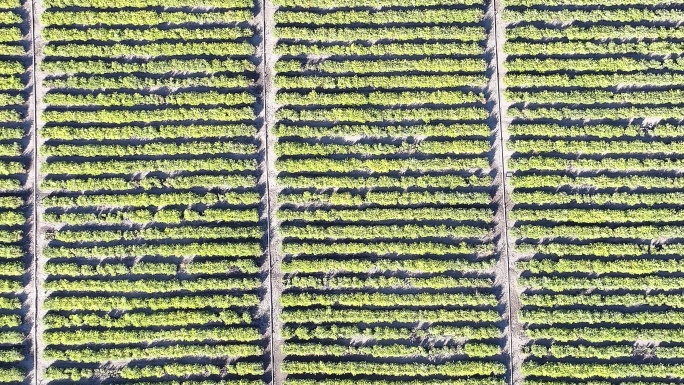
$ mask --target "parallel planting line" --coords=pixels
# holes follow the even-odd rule
[[[506,100],[510,105],[509,147],[513,152],[508,167],[515,171],[511,181],[514,188],[511,235],[516,239],[515,256],[521,275],[521,319],[526,336],[522,369],[526,384],[613,384],[647,380],[650,385],[684,381],[681,365],[684,354],[682,331],[682,277],[684,189],[682,181],[684,132],[682,107],[683,65],[680,56],[682,14],[678,5],[625,0],[566,2],[562,0],[506,0]]]
[[[275,16],[277,105],[276,146],[279,194],[277,218],[280,223],[283,281],[282,310],[285,383],[299,385],[388,384],[503,384],[506,359],[500,347],[503,339],[494,285],[495,248],[492,207],[493,173],[488,155],[491,142],[485,96],[485,4],[475,1],[419,0],[406,7],[402,1],[332,1],[278,0]]]
[[[49,366],[41,375],[45,382],[76,383],[108,382],[159,383],[184,380],[207,384],[263,385],[265,379],[263,326],[258,306],[264,303],[259,266],[264,259],[264,221],[258,217],[262,198],[257,188],[259,139],[255,110],[259,93],[253,3],[247,0],[223,1],[130,1],[48,0],[42,16],[45,60],[40,65],[46,75],[42,135],[47,140],[39,150],[47,159],[41,170],[45,177],[40,188],[50,194],[41,201],[50,227],[42,254],[47,275],[45,309],[44,358]],[[160,11],[166,5],[178,10]]]

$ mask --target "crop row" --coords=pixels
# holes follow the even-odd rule
[[[678,274],[682,272],[679,222],[682,218],[682,188],[679,178],[682,128],[664,120],[680,118],[681,59],[670,56],[679,50],[676,30],[671,26],[682,14],[672,3],[661,3],[657,8],[652,1],[612,0],[604,3],[555,1],[543,4],[536,0],[511,0],[503,14],[507,40],[503,49],[507,54],[504,98],[511,104],[506,113],[511,120],[507,149],[513,153],[507,165],[514,173],[510,180],[514,205],[509,218],[514,221],[510,234],[514,239],[521,305],[520,314],[527,340],[522,373],[529,384],[613,383],[640,380],[670,382],[682,377],[678,366],[652,362],[652,358],[681,360],[683,352],[679,346],[663,346],[662,355],[657,353],[659,341],[677,345],[683,342],[678,318],[682,307]]]
[[[264,230],[259,218],[260,195],[256,189],[258,147],[255,109],[258,76],[252,58],[255,54],[252,1],[240,0],[231,2],[174,0],[113,1],[50,0],[42,17],[45,59],[39,64],[45,75],[41,134],[41,154],[46,156],[41,167],[41,189],[49,193],[40,200],[45,227],[42,254],[45,277],[43,284],[44,333],[46,371],[39,377],[62,383],[109,381],[171,383],[189,376],[198,384],[257,385],[264,372],[262,334],[256,310],[262,301],[260,271]],[[101,369],[107,362],[118,362],[118,369]],[[215,365],[216,359],[227,359],[231,364]]]

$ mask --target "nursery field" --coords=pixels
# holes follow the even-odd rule
[[[128,2],[54,1],[43,2],[47,10],[41,15],[44,59],[41,64],[44,88],[40,152],[44,240],[40,269],[44,275],[41,321],[45,381],[92,383],[104,379],[131,383],[188,378],[207,384],[259,384],[264,374],[263,356],[265,327],[258,310],[262,297],[259,271],[263,258],[262,238],[265,230],[259,212],[257,151],[259,146],[255,125],[256,83],[251,3],[246,1],[207,1],[202,4],[180,1],[172,3],[179,11],[159,12],[146,10],[168,2],[144,1],[135,9]]]
[[[278,196],[277,222],[280,230],[282,261],[282,369],[288,385],[346,384],[345,379],[364,384],[498,384],[503,382],[502,333],[494,283],[495,250],[492,202],[493,176],[489,158],[490,132],[486,103],[484,4],[476,1],[419,0],[409,9],[397,7],[402,1],[311,1],[277,0],[275,13],[277,110],[274,130]],[[383,5],[383,9],[369,14],[367,7]]]
[[[684,2],[655,0],[227,0],[0,0],[0,384],[27,385],[659,385],[684,383],[684,32]]]
[[[563,1],[527,1],[507,0],[504,15],[506,26],[505,100],[510,104],[507,148],[513,153],[508,167],[514,174],[510,183],[514,186],[511,235],[514,239],[521,294],[520,322],[525,326],[522,371],[527,384],[572,384],[591,379],[593,384],[613,384],[631,380],[648,380],[650,384],[679,383],[684,377],[681,364],[684,354],[682,254],[684,192],[682,182],[684,136],[682,94],[681,32],[676,25],[683,20],[679,7],[625,0],[604,2],[582,1],[580,6],[563,6]]]
[[[31,334],[29,316],[26,311],[31,304],[31,278],[33,251],[26,239],[31,228],[28,218],[32,211],[32,201],[29,191],[31,182],[27,171],[32,159],[24,154],[30,134],[30,124],[27,119],[27,71],[32,63],[27,51],[31,43],[24,39],[23,31],[28,21],[19,3],[3,1],[0,5],[0,13],[3,17],[3,25],[0,29],[0,260],[0,382],[20,382],[30,370],[32,362],[26,338]]]

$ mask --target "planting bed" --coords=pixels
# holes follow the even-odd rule
[[[281,235],[282,307],[283,370],[288,384],[497,384],[503,382],[502,333],[494,280],[495,250],[492,201],[494,173],[490,164],[490,130],[486,103],[485,4],[474,1],[414,1],[409,8],[402,1],[308,1],[278,0],[275,14],[277,111],[274,129],[278,196],[277,219]]]
[[[32,158],[25,154],[30,141],[30,124],[27,104],[28,94],[27,90],[28,74],[27,70],[31,63],[29,53],[30,41],[24,37],[28,34],[28,20],[26,12],[18,1],[0,1],[0,260],[0,382],[17,382],[22,380],[32,364],[32,351],[28,337],[32,324],[27,309],[32,305],[31,288],[33,251],[27,241],[31,227],[26,215],[30,215],[31,197],[26,187],[31,183],[27,171]]]
[[[508,167],[514,171],[511,218],[516,222],[509,232],[516,241],[522,309],[519,318],[525,328],[522,372],[528,384],[577,384],[590,379],[592,384],[610,384],[633,380],[648,380],[652,384],[684,380],[680,362],[684,356],[682,311],[682,251],[684,190],[681,181],[684,127],[678,124],[682,117],[682,63],[679,57],[681,11],[677,7],[625,0],[604,2],[584,1],[570,5],[562,1],[507,1],[504,16],[506,24],[505,100],[511,104],[508,110],[511,159]]]
[[[252,3],[248,1],[177,1],[103,2],[46,0],[42,21],[44,87],[41,137],[42,183],[45,232],[42,267],[45,277],[42,322],[46,379],[61,382],[125,381],[202,380],[201,384],[261,384],[264,367],[260,300],[263,224],[258,217],[261,197],[257,190],[257,158],[259,145],[254,110],[258,98]],[[172,9],[158,11],[164,4]]]

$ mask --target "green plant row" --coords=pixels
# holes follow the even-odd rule
[[[367,93],[319,93],[315,91],[311,91],[307,94],[295,93],[279,93],[277,96],[278,103],[285,105],[302,105],[306,106],[313,105],[340,105],[351,106],[374,105],[404,105],[427,104],[458,104],[484,102],[484,96],[475,94],[471,92],[467,93],[458,91],[436,91],[432,92],[420,91],[387,92],[379,91]]]
[[[258,193],[246,192],[237,192],[207,193],[201,194],[190,192],[172,192],[156,194],[149,193],[131,194],[104,194],[82,195],[75,197],[48,197],[41,202],[47,207],[93,206],[136,206],[140,207],[153,206],[161,207],[169,205],[185,205],[200,204],[211,205],[221,203],[226,203],[236,205],[252,205],[258,203],[260,199]]]
[[[560,204],[573,202],[583,204],[593,204],[597,205],[608,204],[628,204],[632,205],[641,204],[651,204],[674,203],[684,198],[684,193],[678,192],[655,193],[647,194],[617,192],[613,193],[597,193],[593,194],[571,193],[549,193],[538,191],[534,192],[520,192],[516,194],[517,201],[521,203],[536,203],[540,204],[547,203],[556,203]]]
[[[561,209],[543,210],[535,209],[515,210],[512,214],[512,219],[520,221],[533,221],[546,220],[551,221],[595,224],[614,223],[637,223],[642,222],[665,223],[682,221],[684,217],[684,213],[677,210],[669,209],[654,209],[641,208],[637,209]]]
[[[0,24],[18,24],[22,23],[22,19],[20,15],[14,11],[1,11],[0,14]]]
[[[183,7],[187,6],[198,7],[208,7],[212,8],[216,7],[223,8],[227,5],[225,1],[219,0],[202,0],[198,1],[178,0],[136,0],[134,1],[126,0],[47,0],[43,5],[47,8],[87,7],[108,9],[109,8],[127,8],[132,7],[136,8],[157,7]],[[251,8],[253,5],[253,0],[231,0],[228,8]]]
[[[231,344],[229,345],[174,345],[139,348],[135,347],[106,348],[96,349],[91,348],[63,350],[47,349],[44,353],[48,359],[69,361],[74,362],[95,363],[103,361],[148,360],[165,360],[189,357],[201,357],[214,358],[258,356],[264,352],[259,345]],[[485,345],[482,350],[489,347]]]
[[[442,42],[438,43],[377,43],[370,46],[356,43],[336,45],[325,45],[303,44],[281,43],[275,48],[275,53],[279,55],[300,55],[304,54],[329,56],[338,55],[400,55],[404,56],[441,55],[456,55],[460,56],[471,55],[480,55],[484,54],[484,47],[476,43],[453,43]]]
[[[588,177],[576,177],[564,175],[522,175],[511,178],[511,183],[517,188],[527,188],[556,187],[565,185],[569,185],[574,187],[611,188],[684,188],[684,178],[640,175],[621,176],[613,177],[605,175],[600,175]]]
[[[4,331],[0,333],[0,344],[9,345],[17,345],[21,344],[25,337],[24,335],[19,332],[15,331]]]
[[[312,25],[348,25],[353,23],[364,24],[409,23],[437,23],[441,24],[464,23],[478,23],[483,19],[484,13],[482,9],[477,7],[462,9],[420,9],[398,10],[382,10],[374,12],[356,10],[346,11],[334,11],[322,14],[302,11],[291,11],[285,10],[275,13],[274,20],[276,24],[292,24],[296,23]]]
[[[233,160],[221,158],[210,158],[208,159],[182,159],[128,160],[96,161],[88,162],[73,162],[61,161],[46,163],[42,165],[42,172],[50,174],[94,175],[109,174],[132,174],[140,172],[165,172],[170,173],[174,171],[184,171],[188,172],[203,171],[233,171],[256,170],[256,162],[253,160]]]
[[[399,288],[424,288],[440,289],[464,287],[465,288],[484,289],[493,287],[493,283],[492,279],[482,278],[457,278],[441,276],[435,276],[424,278],[408,277],[410,278],[402,278],[391,276],[372,276],[367,278],[359,277],[354,275],[348,276],[343,276],[323,277],[315,275],[307,275],[299,274],[286,280],[284,283],[285,288],[295,288],[314,289],[318,290],[325,289],[364,289]]]
[[[348,108],[337,108],[310,110],[296,110],[283,108],[276,112],[276,118],[293,122],[304,121],[323,122],[327,121],[359,123],[380,122],[393,122],[412,121],[428,123],[435,121],[483,120],[487,118],[487,112],[484,108],[470,107],[453,107],[451,108],[423,108],[377,109],[368,108],[364,109]],[[245,116],[241,119],[249,119]],[[236,118],[232,120],[242,120]]]
[[[303,323],[325,324],[336,323],[380,323],[397,322],[412,323],[420,321],[429,322],[499,322],[500,317],[495,310],[443,309],[418,310],[396,309],[381,310],[375,309],[371,310],[358,308],[334,309],[330,308],[318,309],[286,309],[281,315],[283,321],[290,324]],[[479,339],[498,338],[500,331],[490,328],[459,327],[447,333],[458,336],[462,338]],[[297,335],[297,338],[306,340],[313,338],[336,338],[323,336],[303,336]],[[347,327],[335,325],[331,329],[339,328],[339,330],[343,330]],[[409,338],[409,336],[397,336],[392,338]],[[356,336],[347,336],[339,338],[356,338]],[[471,329],[477,330],[471,333]]]
[[[314,71],[332,73],[350,73],[357,74],[418,71],[423,72],[467,72],[480,73],[486,70],[486,64],[484,60],[478,59],[426,58],[417,60],[401,59],[382,60],[364,61],[336,61],[328,60],[316,63],[304,63],[300,60],[281,60],[276,63],[275,69],[278,73],[287,72]]]
[[[19,76],[15,76],[11,75],[7,76],[0,76],[0,90],[4,90],[19,91],[23,90],[25,86]],[[9,130],[8,128],[4,128],[3,131]],[[0,67],[3,65],[0,61]]]
[[[559,237],[569,237],[581,240],[597,239],[604,238],[629,238],[644,239],[675,238],[684,233],[684,227],[679,226],[661,225],[628,226],[610,227],[600,225],[596,226],[573,226],[565,225],[549,227],[545,226],[525,225],[520,226],[509,230],[514,237],[521,238],[535,238],[537,239]]]
[[[24,205],[24,201],[25,200],[20,197],[14,196],[4,196],[0,197],[0,208],[7,209],[17,209]]]
[[[595,171],[602,170],[625,171],[633,171],[656,170],[660,171],[671,170],[678,170],[684,167],[684,160],[679,159],[661,158],[653,158],[639,159],[626,157],[624,158],[613,158],[591,159],[582,158],[578,159],[567,159],[537,156],[509,160],[510,168],[520,170],[551,170],[555,171],[572,169],[580,171]]]
[[[364,220],[375,221],[403,218],[410,220],[451,220],[456,221],[460,220],[483,221],[491,221],[493,213],[487,209],[436,208],[370,208],[362,210],[356,209],[342,210],[338,209],[301,211],[289,210],[279,210],[277,214],[280,220],[284,221],[301,220],[309,222],[314,221],[325,221],[329,222],[346,221],[360,221]]]
[[[58,247],[46,247],[43,252],[44,258],[104,258],[139,257],[151,255],[164,257],[179,256],[225,256],[256,257],[262,254],[261,246],[257,242],[251,243],[243,242],[245,243],[199,243],[177,244],[141,244],[131,245],[97,246],[76,248]]]
[[[261,363],[245,362],[236,362],[238,363],[221,366],[206,364],[184,364],[176,363],[165,365],[133,367],[134,366],[128,366],[116,371],[116,376],[123,379],[134,380],[145,378],[200,376],[218,375],[222,373],[241,375],[256,375],[263,374],[263,367]],[[78,381],[94,377],[111,376],[112,374],[111,370],[105,369],[77,368],[63,368],[52,366],[46,370],[45,376],[52,380],[65,380]],[[252,385],[252,382],[242,381],[232,381],[228,382],[222,381],[209,384],[232,385]],[[193,384],[193,382],[184,382],[183,384]],[[204,382],[197,383],[204,385]]]
[[[3,276],[21,277],[26,272],[24,264],[20,262],[4,262],[0,264],[0,270]],[[21,257],[24,254],[22,249],[18,247],[13,247],[9,250],[5,250],[6,246],[2,246],[0,250],[3,254],[0,258],[5,259],[13,259]],[[20,282],[16,281],[10,281],[2,280],[2,288],[8,292],[16,292]],[[12,257],[8,256],[9,253]]]
[[[305,192],[297,194],[296,193],[279,195],[279,202],[283,203],[302,204],[306,205],[311,204],[341,205],[350,206],[372,205],[391,206],[429,203],[444,204],[488,204],[491,199],[489,194],[485,192],[446,192],[442,191],[430,192],[426,191],[420,192],[408,192],[398,191],[378,192],[370,191],[366,193],[349,193],[343,192],[315,193]]]
[[[284,373],[293,374],[309,374],[342,375],[372,375],[413,376],[424,377],[436,375],[451,377],[462,377],[496,375],[503,375],[506,370],[503,364],[497,362],[471,361],[448,362],[443,364],[432,364],[410,363],[403,364],[393,363],[383,363],[363,361],[323,362],[299,362],[286,360],[282,365]]]
[[[666,306],[671,308],[680,309],[684,308],[684,296],[680,294],[624,294],[614,295],[586,294],[582,295],[570,294],[556,294],[552,295],[534,294],[524,295],[521,298],[523,304],[527,305],[543,307],[574,306],[578,305],[591,306],[642,306],[646,305],[653,306]],[[679,330],[684,332],[684,329]]]
[[[151,227],[138,230],[89,230],[83,231],[63,230],[55,233],[54,239],[63,242],[73,243],[78,242],[108,242],[126,240],[152,240],[175,239],[212,239],[235,238],[260,238],[262,229],[258,227],[219,227],[197,226],[185,226],[181,227],[177,227],[155,228]]]
[[[176,275],[179,270],[191,274],[213,274],[215,271],[224,273],[233,270],[238,270],[249,273],[255,273],[258,269],[255,261],[248,259],[232,259],[228,260],[222,259],[218,260],[203,261],[199,262],[195,261],[182,264],[182,267],[175,263],[164,263],[138,262],[131,265],[124,263],[104,263],[95,265],[70,263],[58,263],[50,262],[45,265],[45,271],[50,275],[77,277],[109,276],[114,277],[125,276],[130,274],[141,275],[161,275],[172,276]]]
[[[655,117],[663,119],[684,119],[684,106],[643,107],[635,106],[627,107],[566,108],[568,107],[550,108],[538,108],[532,109],[515,107],[508,110],[511,117],[530,119],[540,118],[561,120],[566,119],[578,120],[587,119],[604,119],[623,120],[632,118]]]
[[[640,275],[651,274],[661,272],[684,272],[684,262],[677,260],[642,260],[644,259],[634,260],[628,260],[607,261],[593,260],[561,260],[557,261],[545,260],[535,260],[526,262],[518,263],[519,268],[530,272],[534,274],[555,273],[577,273],[594,274],[598,275],[610,273],[621,273],[635,275]]]
[[[21,95],[13,95],[4,93],[0,93],[0,107],[14,106],[18,106],[24,103],[24,97]],[[1,46],[0,48],[0,52],[3,52]]]
[[[218,56],[246,56],[254,54],[256,48],[248,42],[181,42],[179,43],[149,43],[130,45],[117,43],[113,45],[81,44],[47,45],[44,50],[46,56],[65,57],[138,57],[149,58],[159,56],[209,55]]]
[[[87,224],[122,224],[126,222],[131,222],[141,224],[147,224],[153,222],[160,223],[179,224],[183,221],[224,222],[257,222],[259,219],[258,213],[256,209],[233,210],[234,209],[208,209],[203,211],[164,209],[159,210],[146,210],[118,211],[98,214],[92,213],[66,213],[62,214],[48,213],[44,215],[45,222],[64,223],[72,225]],[[17,214],[21,221],[16,224],[23,223],[24,218]]]
[[[295,136],[307,138],[312,138],[328,136],[354,136],[359,135],[368,136],[391,137],[422,136],[439,136],[446,137],[479,136],[485,137],[489,135],[490,131],[489,127],[483,124],[441,124],[394,126],[352,125],[337,125],[329,127],[311,126],[294,126],[280,123],[276,126],[273,131],[275,135],[282,136]]]
[[[252,125],[241,124],[235,125],[164,125],[156,127],[150,126],[100,127],[79,127],[57,126],[45,127],[41,129],[41,135],[48,138],[62,140],[119,140],[125,138],[152,139],[189,138],[206,138],[252,136],[256,135],[256,128]]]
[[[566,74],[536,74],[514,73],[506,74],[507,78],[506,83],[509,88],[516,87],[538,87],[542,86],[553,87],[582,87],[586,88],[613,87],[619,85],[654,86],[663,85],[680,85],[684,84],[684,74],[665,72],[667,73],[617,73],[601,74],[597,73],[585,74],[577,74],[573,76]]]
[[[40,16],[44,27],[78,25],[86,26],[117,25],[129,25],[150,26],[167,23],[172,24],[195,23],[231,23],[251,20],[253,16],[249,9],[239,10],[204,12],[199,13],[191,12],[154,11],[146,10],[122,11],[103,12],[99,11],[58,11],[50,10]]]
[[[486,244],[467,244],[463,242],[458,244],[450,244],[435,242],[423,242],[407,243],[394,241],[392,242],[366,242],[362,243],[352,242],[338,242],[330,244],[320,243],[285,243],[282,247],[283,253],[296,256],[307,255],[335,255],[339,254],[348,255],[364,254],[383,255],[446,255],[453,256],[457,254],[476,255],[487,255],[493,252],[492,245]],[[678,248],[676,248],[670,252],[676,252]]]
[[[283,347],[283,353],[287,356],[331,356],[336,357],[355,356],[360,355],[375,358],[381,358],[444,357],[450,357],[454,355],[466,355],[470,357],[490,357],[499,353],[501,348],[497,345],[474,343],[437,347],[410,346],[397,344],[387,345],[375,345],[355,347],[356,346],[333,345],[314,343],[285,343]]]
[[[86,61],[64,60],[53,60],[39,63],[42,71],[55,75],[63,74],[67,75],[80,74],[110,74],[117,73],[121,74],[132,73],[165,74],[169,72],[192,73],[205,73],[210,74],[220,72],[228,72],[237,73],[256,70],[254,64],[246,60],[220,59],[169,59],[161,61],[149,61],[140,63],[130,62],[122,62],[107,60],[90,60]],[[23,67],[18,63],[0,62],[0,74],[14,74],[24,72]]]
[[[486,78],[480,74],[473,74],[461,75],[457,74],[441,75],[382,75],[382,68],[374,70],[365,65],[362,69],[367,72],[377,72],[379,75],[363,76],[352,75],[346,76],[296,76],[278,75],[273,82],[281,89],[294,89],[299,88],[332,90],[372,88],[381,89],[414,88],[449,88],[469,86],[478,87],[485,87]],[[417,69],[422,71],[435,72],[453,72],[453,68],[443,67],[436,67],[433,71],[423,63],[419,63]],[[302,67],[295,63],[287,68],[291,71],[300,71]],[[403,60],[404,71],[411,71],[409,62]]]
[[[522,252],[529,252],[560,256],[590,256],[601,257],[624,256],[672,255],[676,255],[684,252],[684,244],[672,243],[664,244],[657,248],[650,248],[649,244],[632,242],[630,243],[613,243],[593,242],[588,245],[581,245],[552,243],[535,245],[527,244],[521,244],[517,245],[517,249]]]
[[[512,41],[505,44],[504,49],[507,54],[512,56],[517,55],[538,55],[542,54],[549,55],[575,54],[579,55],[594,54],[598,55],[615,54],[648,54],[656,52],[662,55],[671,54],[682,51],[684,44],[670,41],[640,42],[636,43],[622,42],[623,43],[609,42],[605,43],[599,42],[578,41],[564,42],[522,42]]]
[[[654,311],[626,312],[606,310],[528,310],[523,309],[520,314],[520,318],[523,322],[540,325],[549,325],[583,323],[642,324],[684,325],[684,314],[678,311]]]
[[[405,6],[409,5],[415,7],[426,6],[453,5],[457,4],[462,5],[466,5],[479,4],[479,2],[474,0],[460,0],[456,1],[444,0],[411,0],[408,2],[404,0],[342,0],[338,1],[332,0],[324,0],[320,1],[314,0],[275,0],[274,4],[280,7],[324,8],[353,7],[374,7],[378,8],[382,7]]]
[[[487,270],[493,268],[493,260],[489,260],[480,262],[473,262],[461,259],[451,259],[447,260],[420,258],[422,259],[399,260],[381,259],[377,260],[359,259],[327,259],[305,260],[297,260],[282,263],[282,271],[285,273],[318,273],[341,272],[364,273],[391,271],[400,271],[414,273],[443,273],[449,271],[468,271]]]
[[[549,347],[541,345],[532,345],[525,348],[530,355],[538,357],[552,357],[557,359],[564,358],[576,358],[599,359],[624,358],[632,356],[634,347],[629,345],[619,345],[597,346],[578,345],[576,346],[554,344]]]
[[[21,146],[20,144],[15,142],[16,143],[6,144],[0,144],[0,156],[7,157],[17,157],[21,155]]]
[[[9,226],[16,226],[24,224],[26,221],[26,219],[22,213],[14,211],[2,211],[0,214],[0,225]]]
[[[0,140],[9,140],[13,139],[18,140],[22,139],[24,137],[25,133],[24,129],[17,127],[0,127]]]
[[[236,312],[228,310],[223,310],[218,312],[206,311],[179,311],[144,313],[125,313],[119,317],[113,317],[109,315],[98,315],[90,313],[74,313],[67,316],[55,314],[48,314],[43,318],[48,329],[84,327],[97,327],[116,328],[162,326],[180,326],[214,324],[230,325],[251,323],[251,318],[248,313],[242,313],[242,317]]]
[[[139,29],[119,28],[115,29],[103,28],[76,29],[74,28],[56,28],[52,27],[43,29],[41,33],[44,40],[49,42],[60,41],[104,41],[108,42],[135,41],[178,40],[182,41],[212,39],[213,40],[234,40],[240,38],[247,38],[252,36],[253,32],[248,29],[237,27],[218,27],[214,26],[210,28],[172,28],[168,29],[152,28]],[[3,34],[0,28],[0,42]]]
[[[60,179],[44,179],[41,184],[41,189],[48,191],[62,190],[75,191],[115,191],[139,189],[147,190],[165,188],[183,189],[200,188],[204,188],[208,189],[215,188],[231,189],[236,188],[254,188],[257,184],[256,176],[250,175],[208,175],[198,174],[200,175],[176,176],[165,178],[161,178],[146,176],[139,180],[122,177],[98,178],[78,178],[74,177],[66,180]]]
[[[61,311],[59,310],[74,311],[79,310],[108,312],[116,309],[121,310],[147,309],[154,310],[181,309],[201,309],[208,308],[225,309],[235,307],[242,307],[255,306],[259,301],[256,295],[248,294],[241,295],[188,296],[169,296],[161,298],[134,298],[119,296],[93,297],[92,296],[50,297],[43,302],[46,310]]]
[[[484,227],[462,226],[455,227],[442,225],[437,226],[415,225],[382,225],[360,226],[347,225],[341,226],[316,226],[308,225],[305,227],[285,226],[280,229],[282,236],[287,239],[291,238],[300,239],[331,239],[335,240],[348,239],[362,240],[363,239],[385,238],[398,239],[420,239],[428,237],[453,238],[460,238],[483,237],[488,235],[490,230]]]
[[[23,285],[20,280],[15,278],[11,280],[0,280],[0,293],[8,294],[12,294],[19,293],[23,290]],[[23,275],[11,270],[20,266],[9,266],[10,272],[4,272],[3,270],[3,275],[8,276],[13,276],[17,277]],[[4,264],[0,264],[0,268],[5,268]]]
[[[580,339],[591,342],[615,342],[645,340],[654,341],[681,342],[684,338],[682,329],[646,329],[624,328],[616,328],[604,327],[600,328],[592,327],[583,327],[579,328],[559,328],[537,329],[531,329],[527,331],[531,338],[544,338],[564,342]]]
[[[65,93],[49,93],[44,96],[44,103],[57,106],[105,106],[128,107],[143,105],[152,105],[193,106],[219,104],[222,105],[237,105],[252,104],[256,101],[256,97],[247,92],[237,93],[230,93],[224,92],[210,91],[208,92],[177,92],[167,96],[163,96],[155,94],[151,95],[145,95],[137,93],[106,93],[81,95]]]
[[[225,75],[205,75],[182,78],[167,77],[163,78],[152,78],[142,75],[131,75],[104,77],[102,76],[71,76],[64,78],[52,78],[43,80],[43,85],[48,88],[54,89],[65,88],[72,88],[92,90],[108,89],[112,90],[117,89],[145,89],[168,88],[175,89],[189,87],[241,88],[246,88],[252,85],[252,80],[242,75],[227,76]],[[149,127],[140,127],[141,130]],[[213,134],[206,131],[207,135]]]
[[[285,288],[294,288],[315,289],[319,290],[326,289],[373,289],[396,288],[433,289],[444,289],[457,287],[461,287],[485,289],[493,286],[492,280],[487,278],[457,278],[441,276],[437,276],[424,278],[415,278],[413,277],[405,278],[381,276],[373,276],[366,278],[359,277],[353,275],[347,276],[322,277],[315,275],[307,275],[299,274],[295,276],[288,278],[284,283]]]
[[[230,141],[213,142],[197,141],[192,142],[180,143],[165,143],[155,142],[138,145],[103,145],[97,144],[71,145],[67,144],[51,145],[45,145],[41,147],[41,151],[45,156],[64,157],[122,157],[133,156],[169,156],[187,154],[191,155],[216,154],[254,154],[257,150],[255,145]],[[0,148],[0,155],[2,152],[2,148]]]
[[[367,327],[331,325],[333,326],[318,326],[312,327],[300,326],[296,327],[284,326],[282,333],[282,337],[287,340],[295,338],[306,341],[311,340],[330,339],[334,340],[343,339],[366,339],[379,340],[396,339],[427,338],[434,337],[438,338],[467,339],[488,339],[499,338],[502,331],[495,327],[448,326],[444,325],[432,325],[426,329],[418,329],[414,330],[405,328],[384,326],[380,327]]]
[[[116,123],[120,124],[143,123],[192,120],[197,121],[208,121],[206,120],[229,122],[236,122],[255,119],[253,107],[232,108],[214,107],[212,108],[171,108],[148,110],[108,110],[82,111],[72,110],[58,111],[50,110],[42,113],[44,121],[58,123]]]
[[[536,289],[547,289],[556,291],[573,290],[590,290],[594,289],[605,290],[620,290],[624,289],[637,290],[649,290],[655,288],[666,290],[679,290],[684,288],[684,284],[680,278],[665,277],[654,275],[644,275],[633,277],[625,277],[603,276],[594,278],[576,277],[553,277],[545,276],[520,278],[520,285]]]
[[[507,22],[533,22],[537,21],[551,23],[559,23],[583,21],[584,22],[610,21],[615,22],[640,22],[675,21],[682,20],[682,14],[674,9],[658,9],[636,8],[631,7],[624,9],[598,9],[590,10],[572,9],[553,10],[529,9],[521,11],[516,11],[508,9],[503,12],[503,20]]]
[[[667,103],[678,104],[684,95],[684,91],[679,89],[652,91],[625,91],[619,92],[597,89],[591,90],[559,91],[546,90],[533,92],[523,92],[505,91],[505,96],[513,102],[544,103],[561,103],[584,104],[609,103],[622,103],[641,104],[650,103],[655,104],[659,103],[663,104]]]
[[[288,379],[288,383],[292,385],[448,385],[504,385],[503,379],[493,378],[473,378],[463,379],[433,380],[422,379],[418,380],[406,380],[398,381],[378,380],[356,379],[326,379],[318,380],[294,378]]]
[[[684,66],[684,60],[678,59],[649,60],[624,57],[617,58],[581,58],[576,59],[564,58],[531,58],[527,59],[517,58],[507,61],[506,66],[507,71],[512,72],[540,72],[573,71],[610,72],[627,72],[642,71],[652,69],[660,69],[681,70]]]
[[[258,279],[236,278],[199,278],[191,280],[171,279],[154,280],[150,279],[132,280],[79,280],[73,281],[64,279],[49,281],[44,284],[44,288],[49,291],[62,292],[92,292],[105,293],[110,292],[133,293],[170,293],[182,291],[186,291],[198,293],[203,291],[216,290],[221,290],[228,291],[240,289],[246,291],[250,291],[259,287],[260,283]]]
[[[280,39],[306,40],[312,42],[339,42],[362,41],[372,41],[389,38],[394,41],[400,41],[420,39],[442,39],[466,41],[483,41],[487,37],[484,28],[480,27],[449,25],[437,25],[433,26],[426,26],[404,27],[400,26],[372,28],[354,27],[318,27],[308,26],[304,27],[276,26],[275,33]]]
[[[17,27],[4,27],[0,29],[0,43],[15,43],[21,40],[21,30]]]
[[[16,178],[0,178],[0,191],[16,191],[21,190],[22,186],[22,184],[20,180]],[[0,167],[3,163],[4,162],[0,162]],[[0,171],[0,176],[2,173],[2,171]],[[2,215],[0,215],[0,218],[2,218]],[[5,172],[7,171],[6,169]]]
[[[17,368],[14,367],[10,368],[0,368],[0,381],[4,383],[19,383],[25,379],[26,375],[23,371]]]
[[[336,294],[302,293],[294,294],[286,293],[281,296],[281,303],[284,308],[307,306],[338,306],[361,307],[371,305],[375,307],[386,307],[409,306],[419,304],[427,306],[496,306],[496,298],[490,294],[459,294],[438,293],[398,294],[357,292],[355,293]]]
[[[276,145],[275,151],[278,156],[293,156],[297,155],[324,156],[343,154],[381,155],[410,154],[437,154],[441,155],[448,154],[481,154],[485,153],[489,150],[490,146],[488,141],[480,140],[462,140],[440,141],[425,140],[417,143],[413,143],[405,141],[396,144],[368,143],[358,143],[338,144],[320,143],[312,144],[286,141],[280,142]]]
[[[367,159],[349,158],[340,160],[325,158],[287,159],[277,161],[276,168],[281,171],[293,173],[312,172],[324,172],[328,171],[346,173],[358,171],[381,173],[393,172],[410,170],[427,172],[432,171],[465,171],[486,170],[490,168],[489,160],[485,157],[468,159],[447,157],[443,158],[432,157],[425,159],[408,158],[404,159]]]
[[[0,123],[20,123],[22,120],[21,114],[15,110],[0,110]]]
[[[328,177],[324,176],[297,176],[279,177],[278,182],[284,186],[296,188],[349,188],[353,189],[374,188],[400,188],[417,187],[421,188],[432,187],[447,188],[449,189],[472,186],[478,187],[491,185],[492,179],[488,176],[478,176],[474,175],[467,177],[452,175],[435,175],[407,176],[402,175],[396,176],[351,177],[343,176]],[[300,203],[315,199],[321,199],[305,192],[301,196],[293,194],[285,194],[281,195],[287,202]],[[328,198],[323,201],[327,202]]]
[[[0,75],[17,75],[21,74],[25,71],[25,67],[21,63],[17,61],[0,61]],[[15,82],[14,80],[9,84],[14,84]],[[2,14],[0,12],[0,20]],[[17,79],[16,77],[13,79]]]
[[[0,350],[0,362],[7,363],[18,363],[24,359],[25,357],[20,350],[12,349],[7,350],[3,349],[4,350]]]
[[[20,242],[23,236],[23,232],[20,230],[0,230],[0,243],[15,243]]]
[[[506,35],[507,39],[515,39],[540,40],[554,38],[565,38],[571,41],[580,40],[613,39],[663,39],[684,38],[684,32],[677,28],[660,26],[632,25],[611,26],[605,25],[594,25],[586,27],[576,26],[565,26],[561,28],[557,28],[539,27],[531,25],[512,26],[506,30]],[[665,4],[660,0],[655,0],[641,1],[637,3],[643,5],[651,1],[658,4]],[[635,0],[611,0],[611,2],[624,4]],[[512,2],[520,2],[527,1],[536,3],[540,0],[515,0]],[[561,0],[556,3],[564,2],[567,0]],[[508,1],[506,5],[512,5]]]

